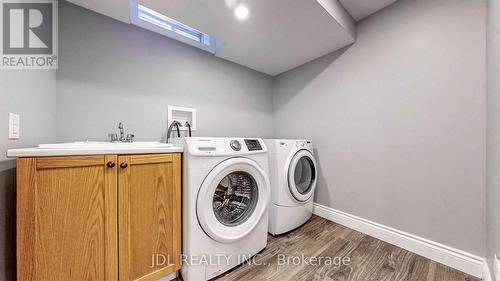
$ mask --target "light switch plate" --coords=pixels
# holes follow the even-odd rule
[[[19,114],[9,113],[9,131],[8,138],[11,139],[19,139],[20,137],[20,116],[18,115]]]

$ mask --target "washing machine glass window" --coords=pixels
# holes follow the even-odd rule
[[[236,226],[246,221],[251,215],[255,209],[256,204],[258,200],[258,188],[255,179],[248,173],[241,171],[237,171],[229,174],[222,179],[217,186],[213,198],[213,210],[218,221],[224,225],[229,226]]]
[[[307,194],[311,189],[316,177],[313,163],[311,159],[307,156],[302,156],[298,161],[295,167],[294,176],[295,185],[299,193],[303,194]]]
[[[257,163],[252,160],[240,157],[235,157],[224,161],[217,165],[208,173],[199,189],[196,201],[196,212],[200,225],[207,235],[218,242],[227,243],[231,243],[242,239],[251,233],[259,223],[267,211],[270,194],[270,185],[268,177],[266,173]]]
[[[300,202],[304,202],[308,200],[313,195],[316,186],[317,176],[316,163],[312,154],[310,151],[303,149],[305,150],[299,150],[292,158],[289,165],[288,176],[288,183],[290,191],[292,195],[296,200]]]

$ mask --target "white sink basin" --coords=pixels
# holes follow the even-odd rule
[[[111,142],[96,142],[88,141],[86,142],[58,143],[54,144],[39,144],[37,148],[44,149],[77,149],[81,150],[88,149],[118,149],[149,148],[166,148],[174,146],[170,143],[150,142],[145,142],[139,141],[131,143]]]
[[[124,143],[118,142],[114,143],[108,142],[87,141],[87,142],[58,143],[52,144],[41,144],[34,148],[9,149],[7,152],[7,157],[39,157],[58,156],[91,155],[99,155],[112,154],[123,155],[127,154],[160,153],[180,153],[184,150],[182,146],[169,143],[153,142],[147,142],[141,141],[130,143]]]

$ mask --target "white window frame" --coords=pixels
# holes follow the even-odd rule
[[[197,30],[179,22],[173,25],[170,29],[167,25],[161,26],[161,23],[154,23],[139,17],[139,5],[137,0],[130,0],[130,18],[132,24],[165,36],[211,53],[215,54],[219,45],[217,41],[214,37]],[[195,32],[199,32],[200,34],[199,41],[189,36],[195,36],[188,30],[190,29]],[[168,17],[149,8],[144,7],[164,17]],[[187,35],[178,34],[187,29]]]

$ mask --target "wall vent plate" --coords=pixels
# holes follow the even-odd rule
[[[196,131],[197,126],[196,117],[196,109],[192,108],[182,107],[169,105],[168,108],[168,116],[167,118],[168,122],[168,126],[170,126],[174,120],[179,121],[182,125],[179,129],[183,131],[188,131],[188,127],[186,126],[186,122],[190,122],[188,123],[191,124],[191,129],[192,131]]]

